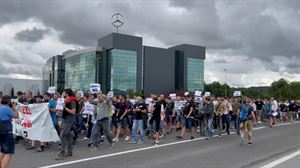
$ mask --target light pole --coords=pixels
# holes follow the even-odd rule
[[[29,73],[26,69],[25,73],[26,75],[26,92],[28,89],[28,77]]]
[[[225,81],[224,85],[225,89],[225,99],[227,96],[227,87],[226,84],[227,86],[226,82],[227,84],[226,77],[227,69],[224,69],[225,77]]]

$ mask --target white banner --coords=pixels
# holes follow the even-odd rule
[[[98,93],[96,94],[100,93],[101,89],[101,85],[97,83],[93,83],[95,84],[90,84],[90,92],[93,94]]]
[[[146,103],[148,105],[153,101],[152,98],[146,98],[145,104]]]
[[[92,115],[93,115],[93,114],[95,110],[95,106],[94,105],[87,102],[86,104],[85,102],[84,110],[83,114]]]
[[[19,114],[19,118],[13,120],[13,133],[16,135],[22,136],[31,140],[37,140],[43,142],[55,142],[60,140],[58,135],[53,125],[53,124],[48,107],[48,103],[33,104],[25,105],[18,103],[17,108],[20,113]]]

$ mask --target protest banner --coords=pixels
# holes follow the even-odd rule
[[[60,98],[57,100],[56,109],[59,110],[63,110],[63,108],[64,98]]]
[[[241,91],[234,91],[234,92],[233,96],[236,97],[242,96],[241,95]]]
[[[93,115],[93,114],[95,110],[95,106],[94,105],[87,102],[86,104],[85,102],[84,110],[83,114],[92,115]]]
[[[101,89],[101,85],[97,83],[93,83],[95,84],[90,84],[90,92],[93,94],[97,93],[96,94],[100,93]]]
[[[176,100],[176,93],[171,94],[169,95],[172,100]]]
[[[22,136],[31,140],[35,140],[43,142],[55,142],[60,140],[56,130],[55,130],[50,114],[48,106],[48,103],[33,104],[25,105],[18,103],[17,105],[17,109],[19,112],[19,118],[12,121],[13,123],[13,134],[20,136]]]
[[[52,86],[50,87],[49,87],[47,92],[50,94],[55,94],[56,92],[56,87]]]
[[[198,96],[197,95],[194,99],[194,102],[199,103],[201,103],[203,101],[202,97]]]

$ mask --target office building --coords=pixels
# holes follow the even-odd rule
[[[103,92],[113,91],[117,94],[123,93],[129,90],[134,91],[140,91],[147,96],[152,93],[158,94],[163,93],[167,94],[179,91],[188,91],[203,90],[204,84],[204,70],[205,48],[200,46],[184,44],[168,48],[159,48],[147,46],[143,46],[142,38],[134,36],[116,33],[112,33],[98,40],[98,47],[74,51],[70,50],[60,55],[55,56],[49,59],[45,65],[43,71],[43,87],[44,91],[50,86],[56,86],[60,92],[65,88],[71,88],[74,90],[81,90],[88,93],[90,83],[99,83]]]

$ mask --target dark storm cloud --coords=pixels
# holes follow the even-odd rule
[[[38,42],[39,40],[43,39],[44,35],[48,33],[49,33],[49,29],[41,29],[34,27],[31,29],[27,29],[19,32],[15,34],[15,39],[19,40],[20,41],[34,42]]]
[[[300,73],[298,68],[286,61],[284,65],[280,64],[274,63],[274,56],[284,57],[288,60],[295,57],[299,57],[300,53],[300,12],[300,1],[294,0],[286,0],[282,1],[272,0],[262,0],[258,1],[246,0],[226,0],[222,1],[212,0],[142,0],[123,1],[121,0],[91,0],[83,1],[77,0],[47,1],[29,0],[25,2],[20,0],[2,0],[0,3],[0,26],[9,23],[20,21],[25,21],[32,18],[42,21],[45,26],[60,32],[60,40],[65,43],[92,47],[96,45],[98,38],[116,30],[111,26],[111,15],[115,12],[121,12],[124,16],[125,24],[120,30],[121,33],[147,35],[160,41],[167,46],[176,45],[179,43],[188,43],[205,46],[208,52],[218,53],[221,59],[214,61],[226,64],[226,55],[222,54],[223,50],[231,50],[230,56],[236,56],[238,61],[240,56],[247,57],[246,61],[260,60],[267,69],[275,72],[281,70],[283,65],[288,73]]]

